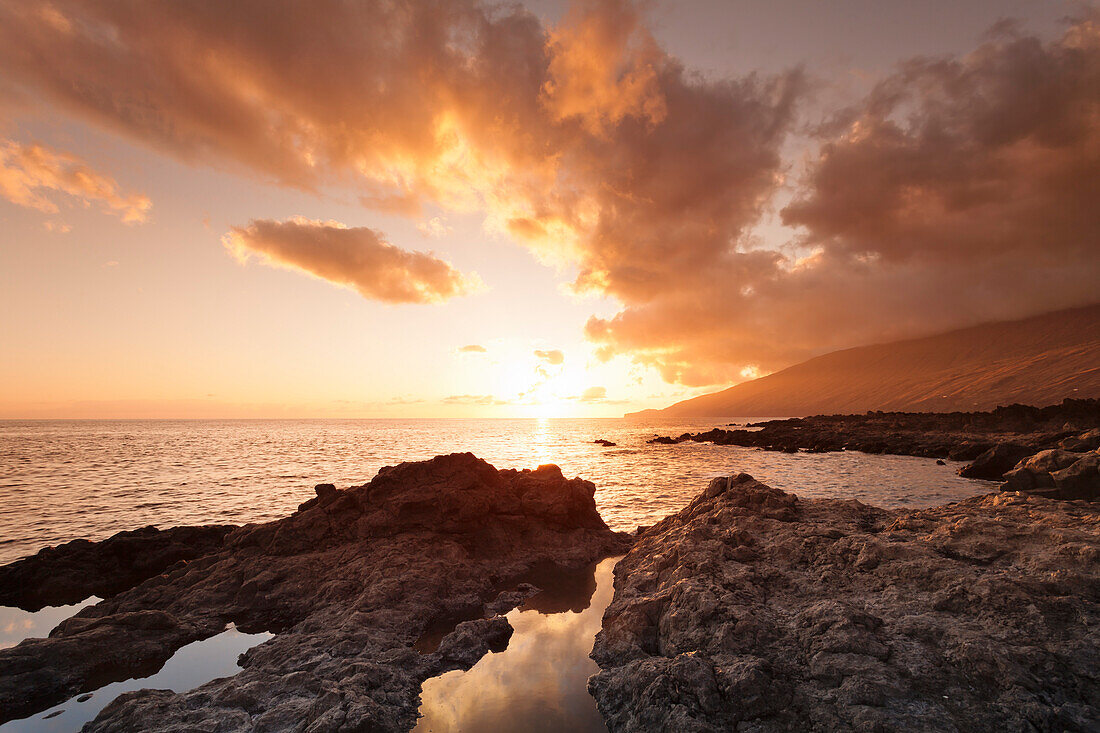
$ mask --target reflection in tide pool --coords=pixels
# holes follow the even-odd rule
[[[81,608],[100,602],[100,598],[92,596],[79,603],[65,606],[47,606],[35,612],[31,612],[9,606],[0,606],[0,649],[9,648],[28,638],[44,638],[62,621],[76,614]]]
[[[231,676],[239,671],[236,661],[242,652],[272,637],[269,633],[244,634],[231,625],[227,630],[213,637],[186,645],[178,650],[159,671],[151,676],[109,684],[88,695],[80,695],[29,718],[14,720],[0,726],[0,733],[71,733],[95,718],[98,712],[122,693],[142,689],[167,689],[177,692],[184,692],[217,678]]]
[[[564,731],[579,733],[606,733],[606,728],[587,689],[587,678],[599,670],[589,656],[604,613],[613,596],[612,570],[618,558],[608,558],[595,567],[595,589],[592,593],[590,583],[579,585],[592,595],[587,599],[556,598],[553,590],[506,615],[515,631],[505,651],[484,656],[471,670],[449,672],[424,682],[420,712],[422,717],[414,730],[423,733],[451,733],[459,731],[482,731],[534,733]]]

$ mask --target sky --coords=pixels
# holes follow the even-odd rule
[[[774,371],[824,352],[1096,302],[1100,263],[1100,18],[1093,4],[1055,0],[884,2],[880,0],[709,2],[342,2],[0,1],[0,418],[465,417],[599,417],[668,404]]]

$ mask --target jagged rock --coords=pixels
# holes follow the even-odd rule
[[[1052,472],[1060,470],[1071,465],[1080,458],[1081,454],[1059,449],[1049,449],[1022,460],[1010,471],[1004,475],[1005,483],[1002,487],[1003,490],[1020,491],[1029,491],[1037,489],[1051,488],[1055,486]]]
[[[1021,459],[1045,449],[1060,448],[1076,451],[1093,450],[1100,446],[1100,399],[1066,399],[1061,404],[1040,408],[1022,405],[1012,405],[985,412],[924,413],[874,412],[858,415],[824,415],[753,423],[749,429],[726,430],[717,428],[701,433],[684,433],[678,437],[660,436],[646,441],[653,444],[672,444],[689,441],[762,448],[777,451],[805,450],[816,453],[847,450],[969,461],[981,458],[980,465],[965,470],[976,478],[999,479]],[[1003,447],[987,457],[982,456],[1000,444],[1026,449],[1014,457]],[[995,466],[988,462],[994,458],[998,461]]]
[[[45,606],[71,605],[91,596],[109,597],[128,589],[178,564],[192,560],[220,549],[225,536],[238,527],[229,525],[211,525],[160,530],[152,526],[136,530],[119,532],[106,540],[95,542],[79,539],[54,547],[47,547],[33,555],[0,568],[0,604],[35,612]]]
[[[1080,434],[1065,438],[1059,443],[1059,447],[1069,451],[1080,452],[1094,451],[1100,448],[1100,428],[1095,428]]]
[[[921,511],[887,511],[848,500],[802,500],[742,475],[714,480],[686,509],[646,530],[615,570],[615,593],[592,653],[602,670],[588,684],[611,731],[960,731],[994,730],[1095,731],[1100,707],[1100,506],[1012,493],[992,494]]]
[[[1100,474],[1097,470],[1097,463],[1100,458],[1096,452],[1080,453],[1057,449],[1050,449],[1023,460],[1011,471],[1005,474],[1005,481],[1001,490],[1012,491],[1027,491],[1054,498],[1100,500]]]
[[[1078,460],[1069,466],[1052,474],[1059,498],[1074,499],[1100,500],[1100,452],[1086,453]]]
[[[513,632],[513,628],[504,616],[498,615],[491,618],[484,618],[463,622],[457,625],[451,633],[444,637],[438,649],[439,664],[436,674],[453,669],[468,669],[489,651],[496,653],[505,650]]]
[[[999,443],[977,457],[973,462],[959,470],[959,475],[968,478],[991,480],[999,480],[1022,460],[1034,452],[1030,447],[1012,443]]]
[[[154,671],[183,644],[213,636],[232,622],[246,632],[268,630],[277,635],[241,656],[242,672],[181,694],[147,690],[124,694],[103,709],[85,731],[172,730],[264,731],[409,730],[415,722],[421,681],[444,670],[467,667],[488,650],[498,648],[512,630],[500,615],[524,597],[526,576],[538,567],[586,573],[595,560],[624,551],[632,539],[609,530],[596,512],[593,485],[580,479],[566,480],[555,465],[531,471],[498,470],[468,453],[384,468],[369,484],[340,491],[321,486],[303,510],[276,522],[240,527],[226,536],[221,548],[165,572],[81,612],[58,626],[47,639],[32,639],[0,652],[0,721],[28,715],[108,682]],[[413,645],[428,630],[451,618],[457,619],[436,650],[421,654]]]
[[[596,444],[606,447],[613,447],[617,445],[617,443],[604,439],[598,439],[592,442]]]

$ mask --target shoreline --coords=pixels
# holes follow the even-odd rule
[[[1065,618],[1100,618],[1100,504],[1002,492],[918,510],[884,510],[852,500],[806,499],[765,486],[745,475],[715,480],[682,510],[631,536],[610,531],[595,509],[593,483],[565,478],[556,466],[499,471],[468,453],[383,468],[370,483],[342,490],[325,483],[290,516],[264,524],[135,530],[95,543],[77,539],[0,568],[0,602],[34,609],[97,593],[106,599],[61,622],[48,639],[29,639],[0,653],[0,706],[4,720],[35,713],[102,684],[160,667],[181,646],[219,633],[226,623],[276,636],[241,656],[242,672],[183,693],[130,692],[107,706],[84,730],[163,729],[210,724],[244,730],[246,718],[278,729],[306,719],[318,730],[340,730],[350,719],[385,730],[410,730],[416,721],[422,683],[450,669],[468,669],[486,654],[506,648],[512,631],[504,615],[558,577],[567,577],[604,558],[626,554],[615,571],[615,593],[592,653],[602,669],[588,684],[611,731],[636,730],[661,722],[688,730],[752,719],[759,730],[781,730],[792,721],[773,703],[805,677],[813,678],[798,721],[832,704],[836,721],[860,718],[824,691],[867,684],[867,665],[847,659],[842,679],[783,664],[793,649],[767,646],[785,634],[803,645],[799,624],[814,602],[842,603],[820,634],[872,624],[829,654],[863,655],[858,646],[893,622],[864,620],[851,603],[907,603],[915,577],[940,589],[920,614],[985,612],[990,598],[949,589],[980,587],[986,577],[1012,577],[1021,607],[1051,605],[1063,632],[1088,653],[1100,651],[1098,641]],[[702,663],[727,653],[705,640],[724,639],[748,619],[767,618],[784,592],[791,608],[784,623],[750,632],[736,644],[749,661]],[[901,700],[925,694],[879,677],[869,705],[890,708],[885,725],[905,723]],[[677,686],[691,683],[719,696],[680,719]],[[1075,573],[1076,585],[1048,600],[1041,572]],[[720,690],[701,679],[731,665],[749,676]],[[881,569],[897,570],[853,594],[842,581]],[[998,608],[971,633],[987,642],[1004,610]],[[874,650],[911,644],[904,629],[871,645]],[[1082,438],[1073,430],[1032,432],[1044,440]],[[931,568],[909,576],[902,548]],[[655,669],[674,683],[652,694]],[[1087,674],[1100,673],[1062,650],[1058,664],[1085,664]],[[1022,515],[1051,528],[1030,533]],[[833,549],[796,550],[811,539]],[[1079,558],[1058,560],[1067,541]],[[1086,697],[1072,703],[1100,710],[1100,702]],[[1029,553],[1045,558],[1041,569],[1027,565]],[[1004,534],[1005,516],[1019,525],[1017,533]],[[1072,731],[1075,717],[1067,713],[1058,723]],[[749,709],[743,699],[772,699]],[[820,566],[819,551],[837,566]],[[973,699],[962,719],[976,715]],[[969,527],[957,538],[950,527]]]
[[[592,652],[602,671],[588,682],[611,732],[651,730],[715,731],[990,730],[1091,731],[1100,717],[1100,634],[1100,503],[1056,500],[1013,492],[989,494],[931,509],[890,511],[852,501],[801,498],[766,486],[744,474],[715,480],[688,507],[642,533],[632,551],[615,567],[616,592]]]
[[[1100,486],[1094,454],[1100,447],[1100,399],[1065,399],[1061,404],[1040,408],[1016,404],[985,412],[929,413],[871,412],[861,415],[823,415],[767,421],[732,430],[716,428],[704,432],[654,437],[649,444],[668,445],[691,442],[759,448],[770,451],[824,453],[842,451],[902,455],[970,462],[958,472],[963,477],[1005,482],[1004,489],[1034,491],[1052,498],[1100,498]],[[1011,477],[1007,474],[1018,468],[1024,470]]]
[[[530,581],[551,572],[582,572],[600,559],[625,553],[632,539],[609,530],[596,512],[591,482],[564,478],[555,466],[532,471],[498,470],[470,454],[454,454],[383,469],[369,484],[342,490],[319,484],[314,497],[285,519],[233,529],[213,552],[176,563],[62,622],[47,639],[29,639],[0,653],[0,716],[5,720],[28,716],[85,691],[159,667],[182,645],[213,636],[231,622],[244,632],[269,631],[276,636],[241,656],[242,671],[182,694],[154,691],[127,693],[110,704],[84,730],[156,730],[201,727],[286,729],[306,719],[314,730],[338,730],[349,719],[384,730],[409,730],[415,722],[421,683],[446,671],[469,668],[488,651],[505,647],[512,630],[503,615],[539,590]],[[0,580],[6,591],[11,578],[46,577],[59,559],[56,552],[29,557],[14,577],[8,565]],[[453,619],[435,650],[421,652],[413,647],[429,626]],[[93,548],[109,554],[109,540]]]

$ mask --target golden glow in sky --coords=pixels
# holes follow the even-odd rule
[[[626,0],[535,0],[518,6],[476,2],[288,3],[151,0],[135,4],[0,1],[0,418],[251,417],[606,417],[670,403],[768,373],[829,350],[1092,302],[1100,269],[1096,248],[1096,176],[1100,171],[1099,32],[1095,11],[1062,2],[886,3],[871,0],[637,3]],[[1013,297],[993,297],[1009,281]]]

